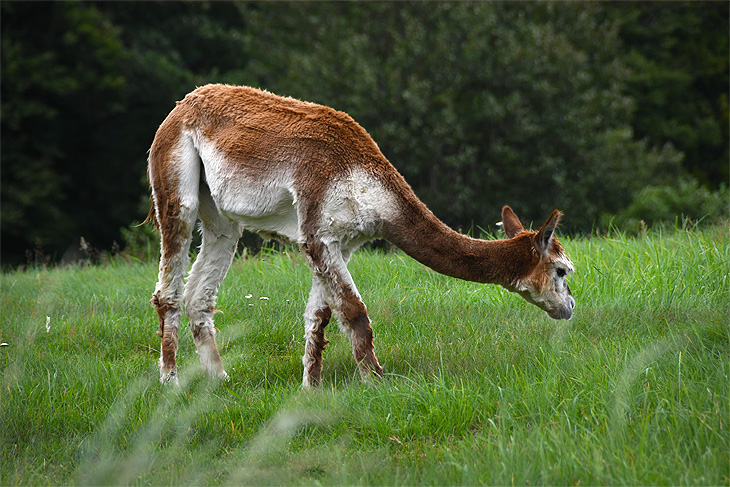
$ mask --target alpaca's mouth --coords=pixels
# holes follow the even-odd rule
[[[552,310],[545,310],[550,317],[557,320],[564,319],[569,321],[572,317],[572,308],[566,305],[562,305]]]
[[[528,302],[538,307],[547,313],[550,318],[557,320],[563,319],[568,320],[572,319],[573,310],[575,306],[575,300],[570,296],[567,304],[563,304],[553,307],[549,307],[548,303],[539,301],[533,298],[533,297],[528,291],[515,291]]]
[[[555,308],[546,311],[551,318],[556,319],[562,319],[569,320],[572,318],[573,310],[575,307],[575,301],[571,294],[567,299],[567,304],[562,304]]]
[[[575,307],[575,301],[572,295],[568,295],[566,304],[561,304],[554,306],[548,301],[533,297],[529,291],[525,290],[519,290],[514,286],[503,286],[510,291],[518,294],[529,303],[538,307],[544,311],[552,318],[558,320],[562,319],[569,320],[572,318],[573,310]]]

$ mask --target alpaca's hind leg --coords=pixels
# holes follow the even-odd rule
[[[205,187],[201,186],[200,216],[201,220],[202,245],[198,256],[192,268],[185,287],[184,301],[186,312],[189,318],[189,324],[203,369],[209,376],[229,379],[223,367],[215,339],[216,331],[213,320],[218,289],[231,264],[242,229],[238,224],[230,221],[219,214]]]
[[[175,119],[168,118],[160,127],[151,147],[149,161],[149,176],[153,195],[155,220],[161,236],[161,251],[158,281],[151,302],[156,308],[160,322],[161,354],[159,363],[161,383],[177,382],[176,354],[178,347],[178,332],[184,285],[184,277],[189,261],[189,249],[192,237],[192,232],[198,213],[198,190],[200,178],[200,162],[190,137],[181,134],[181,128],[175,125]]]
[[[179,207],[173,211],[164,211],[160,219],[161,237],[161,252],[158,281],[151,302],[157,310],[160,328],[158,334],[161,338],[161,352],[159,362],[161,383],[177,383],[177,375],[176,354],[178,347],[178,331],[181,314],[181,304],[184,286],[184,275],[189,262],[188,254],[191,240],[192,230],[196,217],[196,210],[185,207]]]

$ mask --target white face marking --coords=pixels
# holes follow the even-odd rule
[[[567,276],[574,271],[573,265],[569,258],[563,252],[559,256],[546,266],[548,274],[548,282],[540,297],[551,317],[556,318],[570,319],[572,315],[572,311],[575,305],[575,301],[571,294],[567,281]]]
[[[572,263],[565,253],[561,253],[558,258],[557,258],[552,262],[556,269],[561,268],[565,270],[566,274],[574,273],[574,267]]]
[[[526,300],[547,312],[549,316],[555,319],[571,319],[572,311],[575,306],[575,301],[571,294],[567,281],[567,276],[574,271],[573,264],[565,254],[562,254],[541,268],[547,275],[520,280],[515,283],[513,290],[519,294]]]

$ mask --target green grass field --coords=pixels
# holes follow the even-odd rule
[[[569,281],[578,305],[572,322],[557,322],[503,289],[439,276],[400,253],[359,252],[349,265],[373,319],[377,355],[386,372],[384,380],[370,384],[360,382],[347,340],[334,325],[329,327],[321,389],[311,392],[300,390],[304,306],[312,278],[300,254],[265,252],[252,259],[236,259],[219,293],[218,340],[230,383],[211,382],[201,376],[190,332],[181,328],[180,387],[160,386],[156,367],[159,345],[157,316],[149,301],[157,275],[156,264],[115,259],[102,267],[78,267],[6,273],[1,276],[0,363],[0,482],[4,485],[112,484],[397,485],[597,485],[730,485],[730,232],[727,226],[625,237],[562,240],[578,271]]]

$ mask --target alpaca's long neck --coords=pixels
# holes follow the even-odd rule
[[[529,255],[522,256],[520,250],[522,246],[511,240],[494,240],[490,241],[474,239],[456,232],[442,222],[418,200],[409,198],[403,202],[402,211],[397,218],[384,225],[384,237],[416,260],[442,274],[470,281],[493,283],[508,286],[518,277]]]

